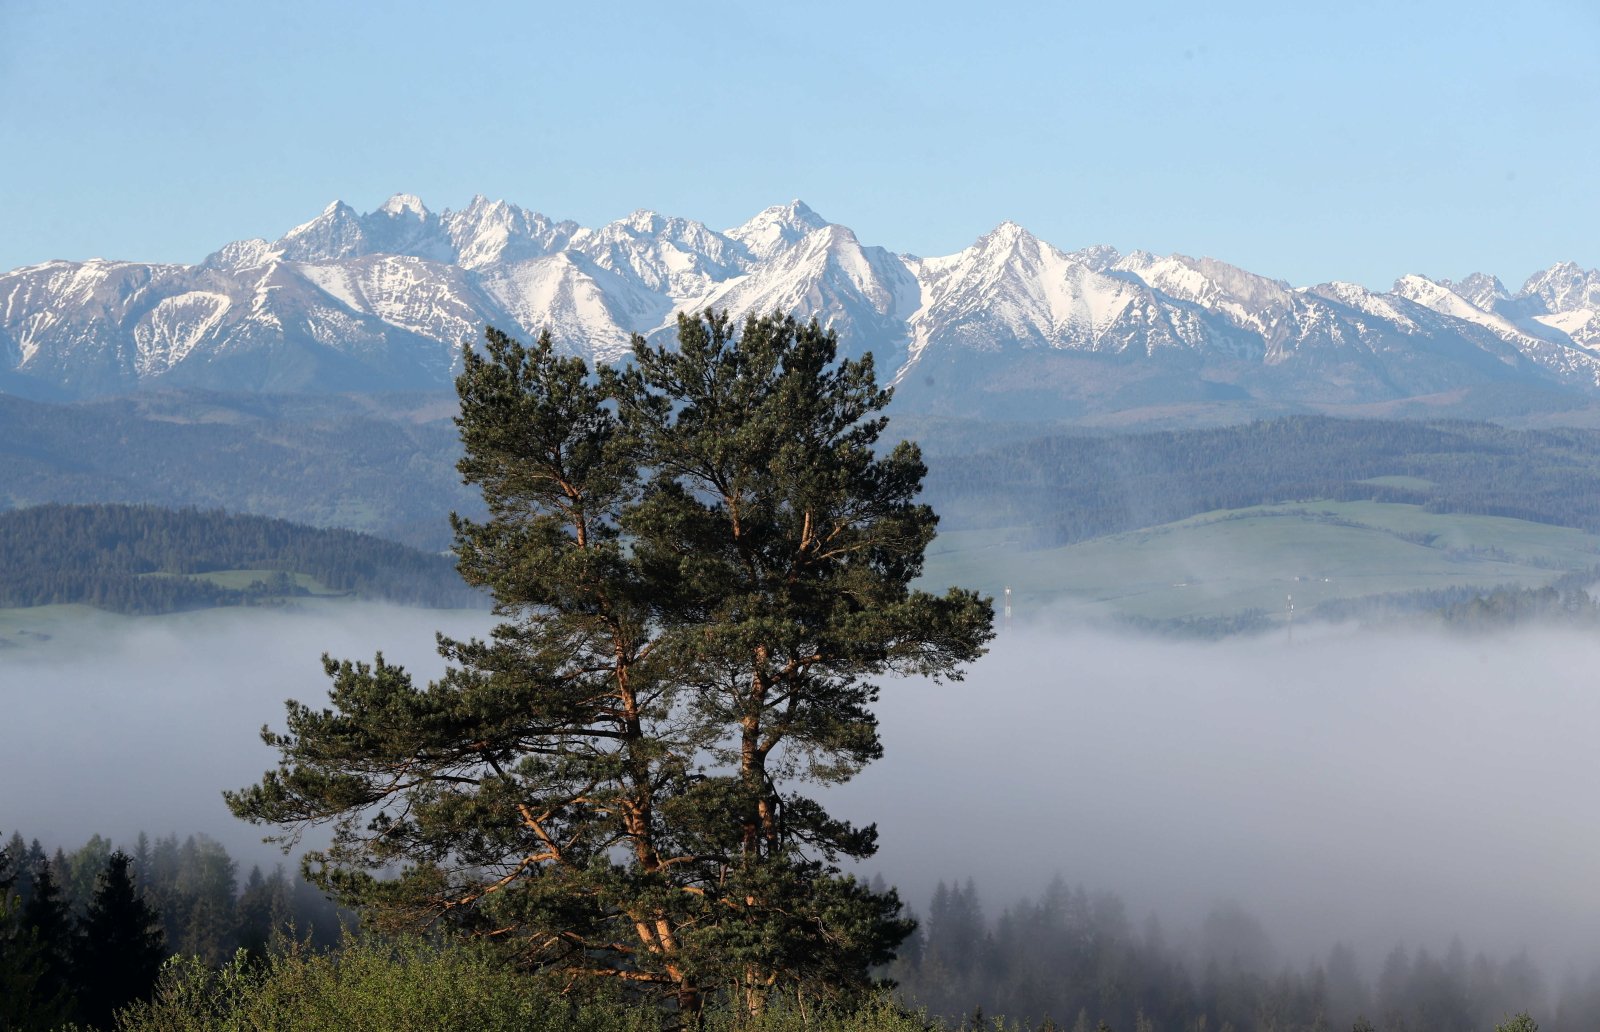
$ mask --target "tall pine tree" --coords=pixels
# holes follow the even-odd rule
[[[675,351],[636,341],[632,368],[593,375],[582,360],[557,356],[546,334],[531,349],[491,329],[485,355],[470,354],[458,383],[464,478],[482,488],[490,518],[454,521],[459,566],[467,582],[491,589],[503,622],[487,641],[441,641],[451,669],[425,688],[394,664],[325,661],[333,685],[328,709],[290,703],[287,734],[264,733],[281,754],[280,768],[228,799],[236,814],[289,829],[331,821],[335,841],[308,861],[319,882],[398,927],[450,926],[507,943],[526,966],[660,987],[692,1011],[713,991],[757,1011],[769,992],[859,988],[909,930],[896,898],[839,873],[839,860],[872,855],[876,831],[837,819],[800,787],[845,781],[880,754],[873,678],[893,672],[955,677],[991,636],[991,602],[959,588],[940,596],[912,589],[937,518],[915,499],[925,470],[913,444],[879,449],[889,391],[878,388],[871,359],[839,361],[834,334],[781,316],[747,321],[737,339],[728,318],[680,318]]]

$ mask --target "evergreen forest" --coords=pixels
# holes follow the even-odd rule
[[[71,505],[47,504],[0,514],[0,608],[79,603],[121,613],[150,614],[229,605],[257,604],[313,594],[295,575],[312,579],[316,593],[439,608],[486,606],[485,596],[461,584],[452,559],[353,531],[311,528],[267,517],[228,514],[220,511],[170,510],[147,505]],[[256,571],[243,584],[232,584],[206,575],[229,571]]]

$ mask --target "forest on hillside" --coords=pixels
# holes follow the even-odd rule
[[[1219,428],[1119,435],[1060,434],[1010,442],[958,455],[945,454],[930,462],[925,493],[949,527],[1019,528],[1025,545],[1049,547],[1177,520],[1209,511],[1300,500],[1367,500],[1416,504],[1433,511],[1509,517],[1600,532],[1600,430],[1514,430],[1488,423],[1348,420],[1317,416],[1298,416]]]
[[[884,441],[911,437],[920,443],[929,469],[922,497],[937,509],[943,529],[1028,528],[1026,544],[1048,547],[1226,508],[1304,499],[1369,499],[1417,503],[1439,511],[1511,516],[1591,530],[1600,529],[1600,512],[1589,502],[1600,488],[1600,430],[1517,430],[1485,422],[1347,419],[1298,415],[1217,428],[1120,432],[1052,429],[1043,424],[953,422],[892,416]],[[123,502],[256,513],[315,526],[352,528],[438,552],[450,546],[447,513],[481,514],[481,500],[463,487],[454,464],[461,455],[448,399],[399,396],[361,399],[223,395],[197,391],[174,391],[94,402],[55,405],[0,394],[0,510],[42,504]]]
[[[486,596],[462,584],[451,557],[426,553],[389,541],[352,531],[311,528],[271,518],[229,514],[221,511],[171,510],[145,505],[49,505],[0,513],[0,608],[79,603],[122,613],[162,613],[224,605],[242,605],[308,594],[292,575],[308,575],[328,591],[364,599],[441,608],[487,606]],[[229,570],[274,571],[269,575],[237,587],[216,583],[202,575]]]
[[[74,404],[38,402],[0,393],[0,511],[50,502],[84,504],[112,502],[250,513],[321,527],[341,527],[371,533],[429,551],[443,551],[451,544],[447,513],[477,514],[482,502],[463,487],[454,466],[461,453],[451,415],[454,400],[444,396],[239,395],[197,391],[162,391]]]

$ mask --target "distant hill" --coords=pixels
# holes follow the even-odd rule
[[[925,491],[949,528],[1021,528],[1025,545],[1051,547],[1174,521],[1211,511],[1313,499],[1381,501],[1419,505],[1432,512],[1507,517],[1600,533],[1600,431],[1584,429],[1517,430],[1489,423],[1454,421],[1345,420],[1316,416],[1302,416],[1216,428],[1114,435],[1062,433],[983,446],[968,437],[963,453],[945,453],[932,460]]]
[[[463,487],[454,466],[460,452],[452,417],[457,410],[454,395],[287,396],[154,391],[132,396],[66,404],[31,401],[0,393],[0,510],[50,503],[123,503],[247,512],[306,524],[366,531],[436,553],[449,548],[449,512],[479,517],[483,511],[478,493]]]
[[[362,599],[441,608],[487,607],[487,597],[464,584],[456,573],[453,559],[351,531],[312,528],[276,519],[215,511],[173,510],[146,505],[70,505],[48,504],[0,514],[0,609],[76,602],[123,613],[152,614],[218,606],[256,604],[311,595],[343,595]]]

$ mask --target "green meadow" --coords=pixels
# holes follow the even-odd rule
[[[929,551],[925,580],[929,585],[962,584],[1000,597],[1008,585],[1019,617],[1047,610],[1064,615],[1121,615],[1155,619],[1225,616],[1256,608],[1274,616],[1284,614],[1290,597],[1301,614],[1323,600],[1452,587],[1542,586],[1566,572],[1600,563],[1600,537],[1578,530],[1501,517],[1434,513],[1414,504],[1313,501],[1214,511],[1173,522],[1052,548],[1025,549],[1019,531],[958,531],[940,535]]]

